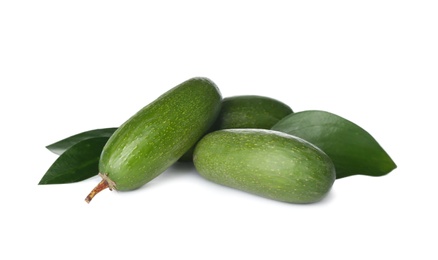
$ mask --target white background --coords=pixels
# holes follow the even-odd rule
[[[437,259],[437,160],[436,93],[431,93],[438,85],[438,9],[435,1],[370,1],[176,1],[154,1],[160,4],[137,1],[0,1],[0,61],[1,161],[0,259],[238,259],[398,259]],[[84,202],[85,195],[100,181],[97,177],[75,184],[37,186],[39,180],[57,157],[45,149],[46,145],[79,132],[96,128],[118,126],[138,110],[172,87],[194,76],[210,77],[218,86],[224,97],[251,94],[268,96],[285,102],[295,111],[318,109],[335,113],[356,123],[373,135],[399,166],[385,177],[354,176],[336,181],[328,197],[318,204],[298,205],[277,202],[216,185],[201,178],[191,166],[176,165],[140,189],[132,192],[102,192],[89,205]]]

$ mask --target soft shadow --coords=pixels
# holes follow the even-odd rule
[[[174,181],[181,178],[192,177],[197,177],[202,178],[196,172],[193,162],[176,162],[166,170],[155,178],[138,189],[148,189],[157,185],[161,185],[165,183]]]
[[[169,168],[170,170],[175,172],[177,173],[181,172],[182,173],[195,173],[196,170],[194,165],[193,162],[176,162]]]
[[[176,162],[169,168],[154,179],[146,184],[139,188],[141,190],[145,189],[149,189],[157,187],[161,185],[165,185],[170,182],[176,181],[181,178],[193,178],[205,181],[197,172],[193,162]],[[247,195],[257,197],[262,200],[265,200],[270,203],[278,203],[278,205],[292,205],[296,207],[318,207],[325,206],[331,204],[336,196],[335,191],[333,188],[328,192],[328,194],[319,201],[312,203],[303,204],[278,201],[267,198],[253,194],[229,187],[220,185],[210,182],[206,181],[207,185],[211,185],[217,187],[221,186],[232,190],[237,192],[241,192]]]

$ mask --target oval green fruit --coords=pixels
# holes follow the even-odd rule
[[[245,128],[270,129],[275,124],[283,118],[294,112],[289,106],[278,100],[269,97],[253,95],[244,95],[240,96],[235,96],[223,98],[220,112],[214,124],[208,132],[212,132],[216,130],[227,129]],[[179,161],[192,161],[194,147],[193,147],[181,157]]]
[[[216,183],[279,201],[294,203],[311,203],[316,202],[324,198],[331,188],[336,178],[335,168],[330,158],[318,148],[304,140],[293,136],[272,130],[256,129],[227,129],[213,132],[207,135],[200,140],[195,148],[193,161],[198,172],[205,178]]]
[[[248,95],[243,96],[238,96],[228,97],[223,99],[220,113],[214,125],[215,129],[248,128],[269,129],[280,120],[294,111],[287,105],[278,100],[264,96]]]
[[[156,177],[181,157],[188,149],[194,145],[211,126],[215,120],[220,110],[221,100],[221,95],[216,85],[210,79],[197,77],[190,79],[173,88],[139,111],[118,128],[110,138],[103,149],[99,163],[99,174],[103,179],[95,189],[87,196],[86,201],[90,202],[94,195],[103,189],[108,188],[123,191],[137,189]]]

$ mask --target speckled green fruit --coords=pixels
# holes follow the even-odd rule
[[[223,129],[246,128],[269,129],[283,118],[293,113],[293,111],[289,106],[278,100],[269,97],[253,95],[244,95],[240,96],[235,96],[223,98],[220,112],[214,124],[208,132]],[[194,146],[188,151],[178,160],[185,162],[192,161]]]
[[[264,96],[248,95],[243,96],[235,96],[223,98],[221,110],[214,126],[217,130],[221,129],[242,128],[248,128],[269,129],[280,120],[294,111],[287,105],[278,100]]]
[[[210,79],[197,77],[190,79],[173,88],[139,111],[118,128],[108,141],[103,149],[99,163],[100,176],[104,179],[90,194],[86,199],[88,203],[101,189],[108,188],[123,191],[137,189],[156,177],[181,157],[188,149],[194,145],[211,126],[219,113],[221,104],[221,95],[216,85]]]
[[[328,194],[336,178],[335,169],[331,159],[317,147],[299,138],[272,130],[256,129],[228,129],[210,133],[201,139],[195,148],[193,161],[199,174],[210,181],[271,199],[292,203],[311,203],[319,201]]]

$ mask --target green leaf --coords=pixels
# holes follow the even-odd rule
[[[57,159],[51,166],[39,182],[39,185],[46,184],[57,184],[78,182],[86,179],[98,174],[98,165],[101,152],[109,137],[95,137],[80,141],[73,145],[60,155]]]
[[[331,113],[323,111],[304,111],[289,115],[278,122],[272,129],[299,137],[315,145],[325,152],[332,160],[336,169],[337,179],[357,174],[372,176],[381,176],[387,174],[397,167],[391,158],[371,135],[359,126],[341,117]]]
[[[114,132],[118,128],[105,128],[101,129],[97,129],[84,132],[74,135],[54,143],[47,146],[45,147],[54,153],[59,155],[63,153],[68,149],[79,142],[90,138],[102,137],[106,137],[109,138]]]

